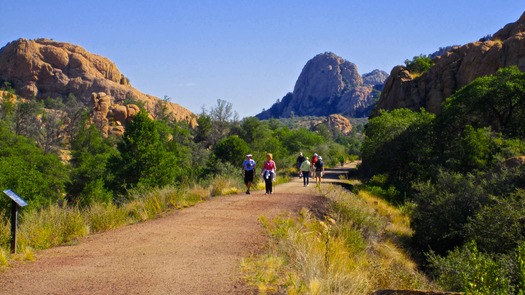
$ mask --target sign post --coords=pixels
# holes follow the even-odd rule
[[[18,213],[19,207],[23,207],[27,206],[27,202],[15,193],[9,189],[3,191],[6,195],[10,197],[12,201],[11,216],[11,253],[16,253],[16,231],[18,224]]]

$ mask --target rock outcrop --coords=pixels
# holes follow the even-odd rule
[[[390,110],[398,108],[408,108],[416,111],[422,108],[434,113],[440,113],[442,102],[462,87],[468,84],[477,78],[495,73],[499,68],[511,66],[518,66],[521,71],[525,71],[525,12],[517,22],[509,24],[492,36],[489,40],[474,42],[461,46],[454,46],[446,53],[434,59],[435,65],[419,77],[413,78],[410,72],[403,66],[397,66],[393,68],[386,82],[376,107],[376,114],[380,109]]]
[[[102,110],[94,113],[95,120],[103,122],[110,119],[99,117],[101,116],[115,113],[118,118],[116,122],[124,123],[120,114],[124,112],[124,101],[129,100],[139,102],[150,114],[154,114],[164,103],[158,98],[150,95],[144,94],[131,86],[128,79],[120,72],[114,63],[104,57],[87,52],[84,48],[72,44],[45,39],[28,40],[19,38],[0,49],[0,83],[9,82],[11,86],[19,96],[29,99],[36,98],[42,99],[46,98],[67,97],[72,94],[85,105],[95,110],[102,108]],[[178,121],[185,120],[195,125],[195,114],[179,105],[169,102],[164,105],[173,118]],[[131,114],[127,109],[126,118]],[[113,112],[109,112],[110,106]]]
[[[268,110],[257,115],[258,119],[279,118],[285,118],[293,116],[327,116],[333,114],[342,114],[349,117],[367,117],[377,98],[384,82],[388,74],[377,70],[366,75],[364,79],[360,76],[356,65],[332,53],[324,53],[316,56],[306,63],[295,85],[293,93],[288,94],[275,104]]]
[[[349,120],[345,117],[338,114],[333,114],[329,116],[328,116],[326,121],[330,128],[339,130],[341,133],[346,134],[350,133],[352,130],[352,126]]]

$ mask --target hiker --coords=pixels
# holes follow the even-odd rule
[[[242,172],[244,176],[244,181],[247,188],[246,194],[250,194],[250,190],[253,182],[254,176],[254,172],[256,167],[256,163],[252,158],[252,154],[247,154],[245,159],[242,164]]]
[[[309,185],[310,167],[310,163],[308,157],[305,157],[305,159],[302,163],[300,167],[300,171],[301,171],[303,177],[303,181],[304,187],[307,187]]]
[[[315,173],[316,183],[320,185],[321,184],[324,170],[324,163],[321,156],[320,155],[317,159],[317,160],[314,165],[315,169]]]
[[[266,156],[266,160],[264,163],[262,170],[261,175],[265,182],[266,193],[264,194],[272,194],[273,192],[272,183],[275,179],[276,173],[276,166],[271,153],[267,153]]]
[[[303,176],[301,172],[302,172],[301,168],[301,164],[305,161],[305,157],[304,157],[302,152],[301,151],[297,159],[296,163],[298,171],[299,177],[300,179]]]

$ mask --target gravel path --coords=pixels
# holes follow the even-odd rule
[[[242,284],[239,278],[239,266],[242,258],[261,251],[266,239],[258,220],[261,215],[272,218],[280,214],[296,214],[302,208],[321,208],[326,200],[315,192],[312,186],[304,188],[301,180],[295,178],[292,182],[276,187],[274,194],[268,195],[258,191],[248,195],[243,194],[214,198],[190,208],[170,212],[161,218],[82,238],[77,245],[58,247],[39,252],[35,262],[18,263],[0,273],[0,294],[256,294],[255,290]]]

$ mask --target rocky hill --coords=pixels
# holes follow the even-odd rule
[[[441,109],[441,103],[459,89],[479,77],[495,73],[499,68],[511,66],[518,66],[521,71],[525,71],[525,12],[517,22],[509,24],[497,32],[490,38],[484,38],[480,41],[474,42],[461,46],[454,46],[449,51],[434,59],[436,65],[418,77],[413,77],[406,67],[398,66],[393,68],[381,94],[376,110],[376,114],[381,109],[390,110],[398,108],[408,108],[414,110],[418,110],[422,107],[431,112],[439,113]]]
[[[289,93],[267,110],[257,115],[258,119],[285,118],[292,116],[328,116],[332,114],[340,114],[350,117],[367,117],[377,99],[388,74],[384,72],[377,70],[363,76],[359,75],[357,66],[333,53],[327,52],[316,56],[306,63],[295,85],[293,93]]]
[[[97,121],[97,125],[103,125],[107,132],[111,132],[113,123],[122,124],[139,109],[136,105],[128,105],[129,101],[140,102],[152,116],[160,107],[161,99],[141,92],[130,85],[129,81],[118,69],[116,65],[107,58],[87,52],[84,48],[72,44],[45,39],[28,40],[19,38],[0,49],[0,83],[9,82],[17,95],[27,99],[40,99],[74,96],[84,104],[93,109],[92,118]],[[176,104],[168,102],[166,106],[168,112],[178,121],[185,120],[194,123],[195,115],[190,111]]]

